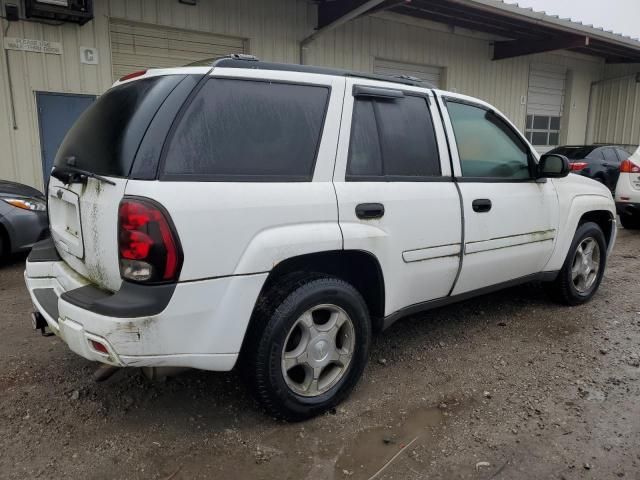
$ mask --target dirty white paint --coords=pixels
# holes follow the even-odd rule
[[[91,178],[86,188],[75,184],[69,190],[78,195],[86,256],[84,262],[70,252],[61,252],[64,261],[27,263],[26,282],[33,299],[35,289],[50,288],[58,297],[58,318],[46,317],[73,351],[87,359],[128,366],[170,366],[229,371],[236,362],[256,301],[272,266],[295,256],[343,248],[365,252],[377,258],[384,281],[385,317],[417,304],[475,290],[479,290],[546,271],[558,271],[566,256],[580,218],[586,211],[603,210],[615,216],[615,205],[607,187],[577,174],[544,182],[459,182],[459,191],[454,181],[345,181],[345,175],[351,134],[354,84],[388,88],[389,82],[358,78],[281,71],[217,68],[210,74],[215,77],[261,78],[266,81],[303,82],[332,87],[313,182],[245,182],[241,189],[236,182],[164,182],[110,178],[116,183],[98,190],[99,183]],[[157,201],[165,207],[177,230],[184,253],[184,261],[176,289],[164,311],[148,317],[114,318],[72,304],[59,294],[77,283],[77,274],[88,277],[94,284],[111,289],[119,281],[117,243],[117,205],[124,195],[143,196]],[[428,96],[437,138],[456,138],[442,98],[445,92],[406,85],[404,89]],[[69,216],[56,192],[64,186],[52,178],[50,193],[52,224],[75,228],[75,222],[58,222],[60,216]],[[450,150],[444,146],[439,150],[442,172],[462,172],[455,142]],[[383,202],[386,214],[377,219],[360,219],[355,213],[357,203]],[[490,198],[494,207],[488,212],[473,212],[473,199]],[[489,104],[465,95],[446,93],[454,98],[492,108]],[[67,242],[66,229],[53,228],[54,240]],[[90,340],[100,341],[108,350],[106,356],[92,348]],[[610,250],[615,242],[615,222],[611,223]],[[444,124],[435,110],[443,108]]]

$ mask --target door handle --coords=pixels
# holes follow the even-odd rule
[[[361,219],[373,219],[380,218],[384,215],[385,211],[384,205],[380,203],[364,203],[356,206],[355,211],[357,217]]]
[[[602,165],[602,166],[607,167],[611,166],[612,165],[607,162],[604,162]]]
[[[492,203],[491,200],[487,199],[477,199],[472,202],[472,207],[475,212],[481,213],[490,211],[492,207]]]

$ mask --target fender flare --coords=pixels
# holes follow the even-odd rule
[[[553,252],[543,271],[559,271],[562,267],[580,221],[583,216],[589,212],[602,211],[608,212],[615,221],[615,208],[610,199],[602,195],[584,194],[573,197],[566,210],[566,214],[560,216],[557,236]],[[614,240],[613,234],[610,241]],[[611,228],[616,228],[613,224]]]
[[[312,253],[343,249],[342,233],[337,222],[316,222],[300,224],[279,226],[263,230],[254,236],[240,257],[233,274],[239,275],[270,271],[279,263],[290,258]]]

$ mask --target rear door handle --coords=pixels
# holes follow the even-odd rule
[[[492,203],[491,200],[487,199],[477,199],[472,202],[472,207],[475,212],[481,213],[490,211],[492,207]]]
[[[357,217],[361,219],[372,219],[381,218],[385,212],[384,205],[380,203],[364,203],[356,206],[355,212]]]

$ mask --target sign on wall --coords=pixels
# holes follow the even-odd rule
[[[80,60],[82,64],[96,65],[99,63],[98,56],[98,49],[91,47],[86,47],[80,46]]]
[[[6,37],[4,41],[4,48],[8,50],[14,50],[50,54],[63,55],[63,48],[61,42],[51,42],[42,40],[10,37]]]

